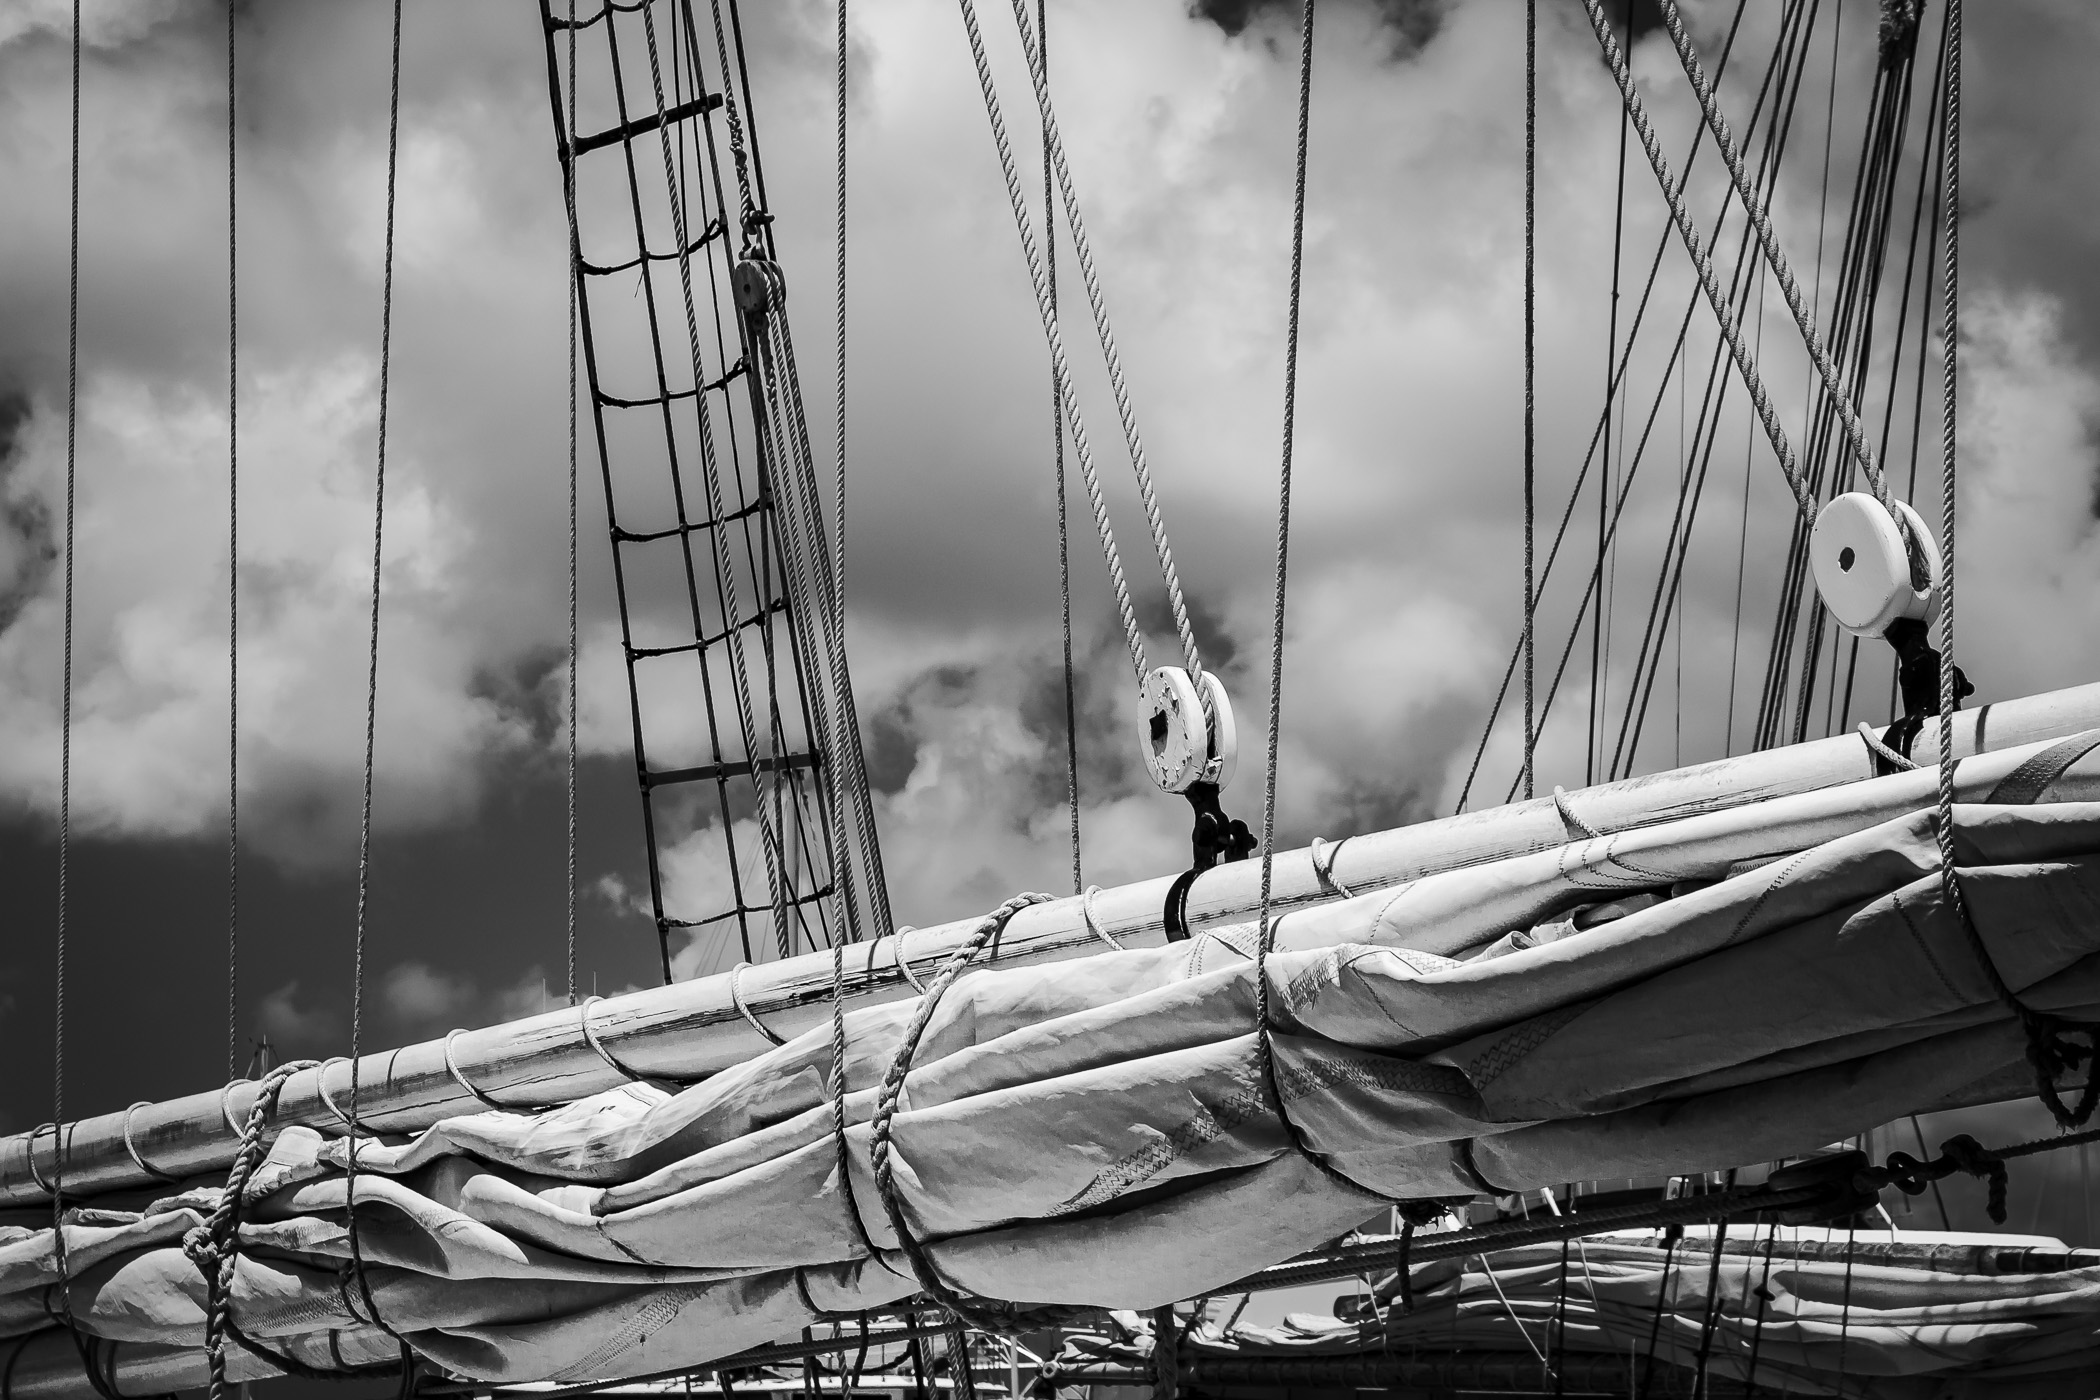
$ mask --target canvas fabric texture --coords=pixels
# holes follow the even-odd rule
[[[1841,793],[1769,803],[1765,822],[1740,812],[1592,839],[1309,910],[1282,921],[1268,962],[1275,1090],[1299,1140],[1343,1178],[1310,1161],[1279,1117],[1255,1028],[1251,927],[1047,966],[965,973],[937,1004],[895,1118],[896,1185],[909,1226],[953,1287],[990,1299],[1142,1309],[1198,1295],[1338,1236],[1386,1199],[1512,1192],[1575,1180],[1654,1176],[1797,1156],[1901,1113],[2026,1093],[2023,1038],[1941,899],[1930,808],[1794,850],[1772,850],[1774,831],[1812,831]],[[393,1360],[397,1334],[432,1366],[487,1382],[598,1380],[696,1366],[918,1293],[870,1171],[875,1093],[917,1002],[858,1009],[846,1017],[850,1173],[841,1180],[826,1087],[831,1038],[823,1029],[676,1094],[638,1084],[540,1113],[482,1112],[447,1120],[408,1141],[361,1141],[354,1212],[371,1304],[349,1273],[347,1142],[295,1127],[279,1133],[249,1189],[231,1315],[255,1341],[321,1369]],[[2100,803],[1960,806],[1956,862],[1978,928],[2008,983],[2036,1007],[2089,1015],[2100,1003]],[[68,1216],[71,1318],[104,1352],[126,1394],[201,1384],[206,1285],[180,1245],[217,1199],[210,1182],[156,1201],[106,1202]],[[0,1233],[0,1338],[14,1397],[90,1395],[74,1343],[60,1328],[51,1232],[21,1215]],[[234,1378],[270,1375],[264,1362],[229,1346]]]

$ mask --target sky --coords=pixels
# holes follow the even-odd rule
[[[368,1048],[533,1011],[565,991],[566,243],[543,49],[532,7],[491,0],[406,8],[371,901],[357,1007]],[[1279,840],[1340,836],[1452,810],[1521,620],[1523,8],[1512,0],[1328,0],[1317,21],[1278,803]],[[66,908],[68,1115],[209,1086],[223,1078],[227,1039],[227,94],[224,7],[189,0],[86,4],[82,90],[71,864]],[[898,919],[913,925],[988,909],[1017,889],[1066,884],[1061,646],[1046,355],[957,11],[946,0],[854,0],[849,28],[848,636]],[[239,958],[232,1032],[242,1062],[264,1035],[281,1058],[348,1047],[372,531],[390,8],[377,2],[245,5],[238,9],[240,453]],[[1297,54],[1296,6],[1182,0],[1051,0],[1053,88],[1086,221],[1207,663],[1234,695],[1247,758],[1224,804],[1259,822],[1278,492]],[[1958,654],[1988,701],[2100,677],[2100,542],[2095,542],[2100,111],[2088,96],[2100,18],[2072,0],[1970,6],[1965,51]],[[0,0],[0,1131],[50,1117],[66,516],[68,7],[53,0]],[[1556,520],[1589,442],[1606,378],[1615,228],[1627,307],[1666,223],[1637,144],[1621,197],[1619,99],[1574,2],[1541,5],[1539,70],[1538,493]],[[1653,771],[1745,746],[1789,527],[1786,494],[1737,390],[1723,414],[1685,596],[1632,771]],[[831,441],[832,5],[793,0],[746,7],[746,47],[814,437]],[[586,477],[581,527],[580,987],[609,992],[655,980],[603,508]],[[1086,879],[1104,884],[1163,874],[1185,861],[1186,808],[1150,788],[1137,764],[1137,698],[1081,496],[1071,535]],[[1694,291],[1673,247],[1629,375],[1634,430],[1651,397],[1663,406],[1610,566],[1612,635],[1595,673],[1608,716],[1629,687],[1660,541],[1715,337],[1696,314],[1682,393],[1661,353]],[[1874,58],[1871,0],[1823,0],[1775,214],[1783,242],[1820,298],[1832,285]],[[1066,335],[1152,651],[1171,639],[1097,359],[1068,281]],[[1540,782],[1583,781],[1591,687],[1586,644],[1539,741]],[[1766,286],[1756,340],[1776,397],[1799,439],[1809,374],[1775,287]],[[1644,34],[1635,73],[1681,166],[1697,110],[1663,35]],[[1541,637],[1558,644],[1595,553],[1593,491],[1550,587]],[[1780,7],[1753,4],[1723,99],[1741,125]],[[1009,124],[1029,107],[1013,24],[1004,6],[981,2]],[[1472,805],[1502,800],[1521,743],[1506,709]],[[1733,7],[1685,6],[1701,50],[1716,56]],[[1721,202],[1710,150],[1690,196],[1703,226]],[[1934,411],[1916,497],[1937,529]],[[719,965],[709,945],[678,948],[678,971]]]

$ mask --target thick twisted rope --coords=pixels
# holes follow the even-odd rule
[[[923,994],[881,1084],[871,1128],[871,1155],[874,1180],[890,1225],[923,1291],[955,1319],[977,1330],[1005,1335],[1067,1325],[1099,1314],[1099,1310],[1051,1305],[1027,1306],[969,1297],[944,1280],[907,1220],[895,1177],[894,1122],[914,1055],[943,993],[1021,909],[1053,898],[1041,893],[1021,893],[1013,896],[985,917],[943,964]]]
[[[1944,144],[1942,518],[1943,574],[1940,593],[1939,746],[1936,822],[1942,900],[1960,924],[1997,997],[2020,1021],[2027,1040],[2026,1052],[2038,1093],[2060,1127],[2070,1129],[2088,1122],[2100,1104],[2100,1022],[2077,1020],[2030,1008],[2008,985],[1977,928],[1958,881],[1954,845],[1955,759],[1952,728],[1957,697],[1954,652],[1954,537],[1957,489],[1957,406],[1961,9],[1960,0],[1948,0],[1944,88]],[[2067,1104],[2056,1082],[2063,1074],[2083,1065],[2087,1080],[2074,1101]]]
[[[1035,242],[1030,219],[972,0],[958,0],[988,117],[1053,366],[1054,379],[1066,417],[1071,425],[1073,447],[1087,492],[1134,671],[1141,685],[1148,671],[1143,633],[1137,621],[1086,428],[1072,381],[1055,304]]]
[[[1797,280],[1778,243],[1763,201],[1758,197],[1733,132],[1720,109],[1713,88],[1686,33],[1675,0],[1660,0],[1661,19],[1699,101],[1708,128],[1712,133],[1766,261],[1788,305],[1828,399],[1835,410],[1852,451],[1877,501],[1888,511],[1910,545],[1908,520],[1893,508],[1892,498],[1863,424],[1816,327],[1813,309],[1807,305]]]
[[[1698,276],[1699,283],[1803,519],[1812,523],[1817,509],[1814,494],[1802,474],[1762,378],[1733,318],[1728,314],[1726,300],[1708,254],[1690,219],[1651,121],[1638,92],[1625,56],[1602,9],[1602,0],[1582,0],[1607,64],[1620,90],[1626,110],[1657,179],[1673,223]]]
[[[1043,53],[1028,23],[1025,0],[1009,0],[1027,57],[1049,160],[1054,169],[1077,260],[1156,555],[1165,583],[1169,604],[1191,680],[1201,682],[1202,666],[1198,649],[1115,341],[1091,248],[1066,161],[1050,96]],[[1210,701],[1199,683],[1198,690],[1208,711]]]
[[[265,1153],[265,1130],[287,1081],[295,1074],[318,1065],[314,1060],[288,1062],[270,1071],[261,1081],[241,1131],[239,1143],[218,1202],[206,1223],[189,1230],[182,1240],[183,1253],[198,1268],[206,1283],[206,1350],[210,1373],[209,1400],[221,1400],[226,1391],[224,1343],[233,1330],[231,1299],[239,1252],[238,1230],[247,1182]]]

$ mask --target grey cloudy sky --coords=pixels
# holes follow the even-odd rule
[[[532,6],[487,0],[407,8],[369,1044],[535,1008],[562,955],[559,706],[565,559],[564,242],[541,38]],[[1518,624],[1523,7],[1514,0],[1321,6],[1282,781],[1285,840],[1338,835],[1450,809]],[[854,0],[852,44],[851,640],[898,918],[913,924],[987,908],[1015,889],[1065,883],[1063,761],[1045,356],[956,9],[947,0]],[[75,1036],[107,1048],[154,1026],[145,1067],[107,1053],[78,1053],[74,1106],[93,1109],[215,1082],[224,999],[226,358],[224,9],[187,0],[89,4],[84,77],[73,914]],[[364,575],[374,455],[388,8],[380,3],[261,3],[241,7],[242,1035],[268,1031],[282,1052],[339,1052],[346,1027],[363,685]],[[1184,576],[1248,741],[1261,743],[1289,234],[1296,7],[1053,0],[1054,81],[1075,172]],[[2091,273],[2099,114],[2089,96],[2100,25],[2085,5],[2025,0],[1970,6],[1964,252],[1963,656],[1985,699],[2100,677],[2092,424],[2100,296]],[[68,8],[54,0],[0,0],[0,1030],[8,1064],[46,1065],[58,780],[58,530],[63,516]],[[1541,75],[1540,483],[1557,515],[1602,399],[1619,107],[1578,5],[1544,4]],[[1786,500],[1738,406],[1725,417],[1689,579],[1681,686],[1671,669],[1636,760],[1640,771],[1714,755],[1728,744],[1728,677],[1753,708],[1787,527]],[[820,441],[829,441],[832,9],[828,3],[752,4],[744,16],[783,260]],[[602,520],[586,479],[584,981],[607,990],[649,978],[652,961]],[[1165,873],[1185,859],[1186,814],[1143,784],[1133,690],[1084,514],[1074,513],[1088,877],[1101,883]],[[1807,275],[1820,229],[1834,259],[1872,64],[1876,5],[1824,0],[1779,206],[1782,233]],[[1604,695],[1621,705],[1658,541],[1667,527],[1680,460],[1674,391],[1624,527]],[[1696,115],[1665,39],[1643,42],[1637,70],[1679,159]],[[1775,290],[1761,340],[1789,423],[1806,413],[1806,372]],[[1636,278],[1664,227],[1638,150],[1627,176],[1626,264]],[[1581,781],[1584,713],[1557,707],[1541,748],[1541,780]],[[1013,122],[1026,95],[1006,7],[981,4]],[[1141,522],[1112,452],[1102,452],[1132,577],[1149,582]],[[1763,68],[1780,6],[1753,2],[1726,91]],[[24,1127],[49,1111],[41,1073],[9,1077],[0,1127]],[[1657,324],[1674,327],[1692,283],[1674,250],[1663,270]],[[1506,723],[1486,766],[1493,801],[1510,779],[1515,732]],[[1732,6],[1687,5],[1702,43],[1715,47]],[[1097,371],[1083,371],[1095,441],[1114,424]],[[1259,764],[1246,763],[1226,805],[1252,819]],[[1703,210],[1718,207],[1711,154],[1693,187]],[[1690,332],[1703,367],[1714,345],[1702,310]],[[1641,394],[1660,383],[1661,358],[1636,359]],[[1587,648],[1565,684],[1587,702]]]

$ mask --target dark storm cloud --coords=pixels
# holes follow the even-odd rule
[[[1282,837],[1332,836],[1449,809],[1517,629],[1522,247],[1522,6],[1502,1],[1322,6],[1316,66],[1281,789]],[[506,2],[410,6],[404,96],[377,806],[384,858],[374,987],[396,985],[402,1018],[493,1016],[561,929],[559,734],[551,722],[566,612],[564,238],[539,32],[532,7]],[[850,638],[898,917],[915,924],[979,911],[1016,888],[1061,888],[1068,875],[1055,517],[1041,334],[954,6],[918,0],[855,8],[852,55]],[[107,879],[165,857],[211,953],[222,875],[216,833],[224,817],[224,11],[203,3],[91,4],[85,79],[77,825],[110,840]],[[362,753],[365,555],[371,539],[387,7],[276,3],[242,10],[243,817],[254,814],[253,861],[278,882],[251,1002],[296,980],[286,1026],[336,1027]],[[1295,102],[1294,8],[1183,1],[1051,7],[1063,128],[1167,519],[1208,662],[1225,676],[1258,754],[1266,696]],[[1990,696],[2100,675],[2094,488],[2094,19],[2065,2],[1970,7],[1963,646]],[[0,383],[14,409],[0,582],[0,787],[11,806],[47,821],[56,808],[58,604],[48,570],[64,454],[66,6],[0,12]],[[1580,14],[1541,6],[1540,486],[1555,519],[1596,418],[1608,315],[1619,105]],[[1720,752],[1733,660],[1754,700],[1787,508],[1765,450],[1731,406],[1689,573],[1682,691],[1665,682],[1642,769]],[[813,436],[829,442],[831,6],[776,3],[745,15],[774,213],[810,386]],[[1136,772],[1136,698],[1077,481],[1070,520],[1087,878],[1103,884],[1175,870],[1186,859],[1187,812]],[[638,883],[628,708],[596,493],[586,482],[582,711],[590,917],[654,955]],[[1826,0],[1805,88],[1835,104],[1828,210],[1818,206],[1823,105],[1805,101],[1778,210],[1782,236],[1807,270],[1820,223],[1842,230],[1853,137],[1875,63],[1876,5]],[[1122,548],[1158,661],[1173,653],[1158,581],[1070,262],[1063,281],[1068,342]],[[1618,557],[1606,707],[1622,701],[1657,544],[1671,519],[1678,452],[1673,412],[1665,411],[1626,520]],[[1696,117],[1666,43],[1637,45],[1636,68],[1675,160]],[[1664,381],[1652,349],[1694,294],[1681,257],[1667,257],[1634,387]],[[1017,46],[1003,7],[984,6],[993,59],[1015,130],[1033,130]],[[1627,267],[1641,266],[1664,225],[1651,180],[1636,158],[1627,172]],[[1768,307],[1762,353],[1791,418],[1807,383],[1783,307]],[[1546,727],[1543,780],[1580,782],[1584,717],[1568,701]],[[1590,563],[1589,495],[1545,623],[1557,641]],[[1746,56],[1771,50],[1779,6],[1749,5],[1738,44]],[[1482,770],[1490,801],[1515,772],[1506,717]],[[671,852],[668,878],[705,893],[721,872]],[[1260,764],[1247,759],[1225,805],[1252,821]],[[1686,9],[1696,35],[1722,33],[1735,10],[1717,0]],[[1708,212],[1721,188],[1709,154],[1692,196]],[[1713,347],[1702,308],[1690,351],[1702,367]],[[647,958],[606,968],[608,982],[649,975]],[[1737,539],[1749,560],[1738,647]],[[1563,694],[1589,689],[1585,646]]]

